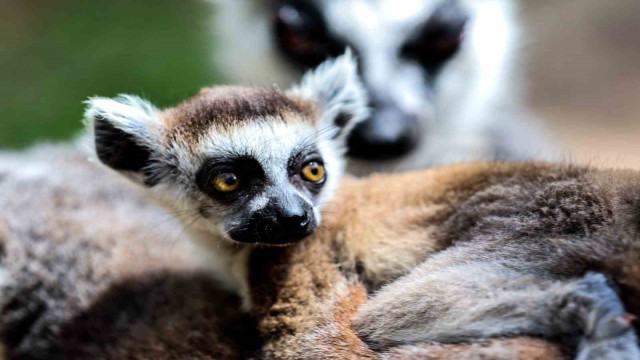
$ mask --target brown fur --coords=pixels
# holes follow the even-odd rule
[[[305,296],[305,309],[314,308],[314,313],[297,313],[292,316],[286,311],[296,311],[280,303],[273,307],[278,314],[265,323],[261,330],[268,334],[284,331],[289,334],[274,341],[267,341],[267,345],[264,349],[264,358],[283,359],[371,359],[398,360],[427,359],[436,360],[471,359],[486,359],[503,360],[518,359],[537,360],[564,359],[563,353],[557,347],[539,339],[526,338],[516,339],[499,339],[475,344],[419,344],[396,347],[384,352],[376,352],[370,349],[357,335],[352,326],[352,319],[357,310],[367,299],[366,288],[356,281],[349,281],[336,273],[335,283],[315,294],[322,299],[312,299],[313,295]],[[298,283],[296,289],[309,295],[309,284]],[[313,318],[313,325],[302,324]],[[284,330],[280,325],[285,324],[291,328]],[[303,270],[296,267],[296,273]],[[328,274],[325,268],[323,274]],[[291,299],[287,294],[285,298]]]
[[[276,88],[267,89],[222,86],[213,88],[205,88],[196,96],[171,109],[166,116],[166,120],[171,127],[170,134],[179,134],[188,140],[197,140],[206,133],[209,128],[214,125],[220,131],[228,131],[237,127],[243,122],[269,118],[273,120],[284,121],[294,116],[297,121],[308,121],[312,123],[317,117],[315,113],[315,104],[291,94],[287,94]]]
[[[366,180],[345,179],[336,200],[326,209],[322,226],[314,236],[287,248],[256,248],[251,259],[252,296],[264,345],[262,357],[277,359],[560,359],[564,353],[553,343],[531,338],[498,339],[476,344],[420,344],[392,347],[382,352],[372,351],[357,335],[350,320],[366,300],[366,296],[446,248],[474,241],[484,233],[500,234],[497,227],[538,234],[536,241],[560,247],[566,252],[560,270],[568,276],[593,268],[608,273],[618,281],[629,310],[638,314],[637,294],[640,288],[637,263],[640,247],[637,240],[640,178],[635,172],[603,171],[542,164],[487,164],[457,166],[391,176],[375,176]],[[19,192],[31,195],[26,198],[2,197],[4,217],[0,227],[5,248],[0,264],[9,269],[15,281],[3,295],[2,333],[9,359],[38,359],[52,352],[61,358],[205,359],[220,358],[245,358],[251,347],[238,340],[251,333],[250,326],[231,331],[245,335],[227,337],[229,330],[244,321],[206,275],[198,275],[203,264],[184,241],[166,241],[166,227],[146,226],[134,213],[156,218],[167,214],[143,202],[103,171],[84,161],[84,155],[46,149],[37,153],[50,168],[49,176],[24,181],[5,174],[2,185],[5,194]],[[514,211],[534,214],[533,222],[504,223]],[[536,252],[524,252],[521,261],[535,261]],[[89,217],[93,206],[100,207],[101,218]],[[100,187],[85,188],[79,183],[101,183]],[[462,259],[448,258],[445,265]],[[126,314],[126,322],[115,321]]]
[[[207,263],[182,235],[180,230],[167,213],[143,200],[106,170],[88,162],[86,155],[73,149],[47,146],[18,156],[19,162],[31,166],[36,158],[45,171],[28,180],[17,177],[18,169],[2,174],[0,205],[3,213],[0,223],[0,231],[4,252],[0,258],[0,265],[9,271],[15,281],[1,292],[2,314],[0,326],[6,359],[188,359],[246,359],[256,346],[251,321],[238,312],[238,300],[219,288],[216,283],[203,269]],[[262,330],[278,332],[287,329],[298,329],[306,323],[304,333],[314,335],[312,330],[338,328],[332,335],[293,339],[282,355],[295,351],[298,355],[337,352],[336,358],[380,358],[359,340],[350,324],[350,318],[366,297],[365,289],[360,283],[346,280],[345,274],[337,269],[331,258],[335,248],[325,249],[317,244],[314,248],[319,257],[311,264],[300,263],[290,269],[302,277],[297,285],[269,295],[280,297],[273,311],[281,311],[283,316],[261,323]],[[476,353],[487,354],[489,346],[404,346],[388,354],[389,359],[414,359],[420,351],[433,351],[444,359],[449,351],[473,358]],[[314,312],[322,308],[322,325],[316,328]],[[307,308],[295,300],[301,297],[310,304]],[[291,310],[299,311],[297,318],[288,316]],[[19,198],[10,194],[23,193]],[[292,273],[284,268],[282,274]]]
[[[637,300],[640,283],[637,261],[640,256],[640,242],[637,238],[640,215],[640,177],[636,172],[597,170],[559,165],[482,163],[456,166],[397,175],[375,176],[365,180],[347,179],[325,214],[323,225],[315,235],[289,248],[255,250],[251,264],[251,283],[261,331],[266,341],[265,356],[273,359],[370,358],[381,356],[428,354],[434,358],[515,358],[558,358],[562,355],[557,348],[538,339],[494,340],[486,347],[475,345],[419,345],[392,349],[388,354],[372,354],[352,332],[351,325],[344,321],[344,312],[361,302],[361,295],[353,296],[362,281],[372,291],[402,275],[435,253],[449,247],[476,241],[487,244],[495,243],[489,248],[462,252],[460,257],[445,258],[439,267],[452,265],[488,251],[508,258],[512,244],[522,244],[512,260],[514,265],[535,263],[539,256],[559,256],[552,268],[540,269],[561,276],[580,276],[588,270],[602,271],[618,281],[629,312],[640,313]],[[340,296],[352,299],[353,303],[341,301]],[[402,291],[394,297],[403,298]],[[338,309],[327,311],[332,305]]]
[[[247,358],[253,347],[250,321],[236,312],[237,304],[231,296],[220,291],[213,280],[199,270],[207,264],[181,235],[165,212],[143,201],[106,171],[87,162],[85,154],[63,148],[45,147],[23,155],[24,160],[34,157],[41,160],[47,170],[39,177],[26,181],[7,173],[0,184],[7,195],[17,190],[29,197],[2,197],[3,214],[0,230],[7,249],[2,261],[17,282],[1,295],[14,306],[3,307],[2,328],[8,359],[185,359],[220,359]],[[465,345],[445,345],[429,344],[399,347],[382,354],[371,351],[356,335],[351,324],[351,317],[366,298],[366,289],[356,277],[355,266],[338,267],[336,254],[357,263],[356,257],[346,257],[345,253],[357,253],[336,244],[346,239],[341,232],[329,232],[329,227],[323,227],[322,236],[336,235],[339,242],[305,241],[294,247],[262,250],[253,260],[269,268],[255,290],[260,292],[259,313],[263,318],[260,327],[268,343],[264,356],[277,358],[396,359],[429,358],[434,359],[472,358],[507,359],[517,350],[521,359],[555,358],[555,347],[544,347],[539,339],[495,340],[487,344]],[[336,207],[367,195],[365,182],[346,179]],[[384,214],[371,214],[355,203],[344,210],[369,222]],[[344,220],[332,210],[326,210],[326,224],[337,224]],[[370,236],[363,223],[352,229],[353,235]],[[383,178],[371,179],[375,187],[385,188]],[[367,253],[361,247],[357,254]],[[404,249],[405,257],[412,251]],[[7,337],[10,328],[14,335]]]
[[[354,279],[354,274],[339,267],[331,256],[336,254],[332,243],[319,241],[313,244],[301,244],[292,248],[278,249],[264,249],[256,252],[252,263],[254,299],[256,303],[259,328],[265,342],[262,356],[266,359],[423,359],[537,359],[564,359],[563,354],[556,345],[537,339],[526,338],[511,340],[496,339],[486,343],[453,345],[433,344],[420,344],[403,346],[383,352],[374,352],[357,336],[351,322],[353,315],[366,299],[366,291],[363,285]]]
[[[504,360],[520,359],[537,360],[547,360],[563,358],[563,354],[554,346],[550,346],[548,342],[543,340],[530,338],[523,338],[519,339],[499,339],[484,343],[466,344],[461,345],[441,344],[432,344],[401,346],[393,349],[383,355],[383,359],[388,360],[394,360],[398,359],[409,360],[464,360],[481,359]]]

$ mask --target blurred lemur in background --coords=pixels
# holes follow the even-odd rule
[[[221,72],[233,82],[268,85],[295,81],[304,70],[315,66],[328,57],[337,56],[348,46],[357,54],[360,64],[359,70],[369,94],[372,115],[356,128],[349,140],[350,156],[349,172],[362,175],[377,171],[390,171],[412,169],[466,160],[547,158],[554,156],[541,129],[529,116],[522,106],[516,56],[518,32],[514,3],[508,0],[269,0],[212,0],[220,5],[216,12],[215,27],[220,46],[216,56]]]

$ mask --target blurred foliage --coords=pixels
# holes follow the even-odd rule
[[[198,91],[201,87],[212,84],[218,78],[213,70],[212,57],[212,42],[211,7],[206,1],[191,0],[0,0],[0,147],[21,147],[33,141],[68,138],[81,129],[83,103],[90,95],[113,96],[123,92],[140,95],[160,106],[173,104]]]

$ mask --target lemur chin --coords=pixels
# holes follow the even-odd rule
[[[215,13],[216,39],[222,42],[215,57],[221,71],[231,82],[269,85],[296,80],[303,71],[343,52],[346,46],[353,49],[360,61],[359,71],[370,97],[371,115],[355,129],[349,139],[349,171],[355,174],[412,169],[466,160],[491,159],[513,160],[531,158],[549,158],[554,153],[540,128],[523,109],[516,69],[516,48],[518,33],[515,10],[510,0],[329,0],[213,0],[220,5]]]

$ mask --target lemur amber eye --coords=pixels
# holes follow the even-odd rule
[[[324,180],[325,176],[325,170],[323,165],[316,162],[308,162],[302,169],[302,177],[306,180],[312,182],[318,183]]]
[[[213,181],[213,185],[215,189],[221,192],[230,192],[234,191],[239,187],[240,183],[236,175],[232,173],[224,173],[215,177]]]

